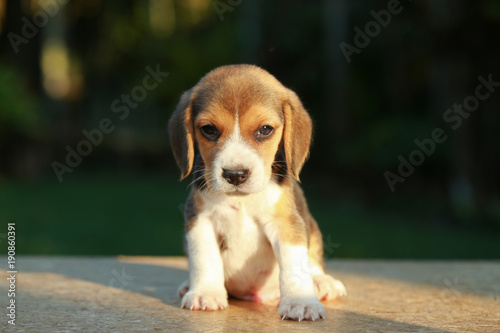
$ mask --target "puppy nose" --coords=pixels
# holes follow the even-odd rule
[[[249,174],[249,170],[247,169],[241,169],[233,170],[223,169],[222,177],[226,179],[226,181],[229,183],[236,186],[246,181],[247,178]]]

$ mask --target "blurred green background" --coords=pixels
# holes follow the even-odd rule
[[[190,181],[178,182],[179,174],[169,147],[166,123],[182,92],[192,87],[207,71],[224,64],[253,63],[266,69],[299,95],[315,122],[314,143],[301,177],[310,207],[323,232],[327,257],[357,258],[500,258],[500,86],[455,128],[442,115],[474,94],[482,77],[500,83],[500,4],[494,0],[401,0],[396,15],[384,16],[391,1],[339,0],[308,1],[219,0],[76,0],[70,1],[0,0],[0,223],[0,245],[6,253],[7,222],[16,222],[18,254],[142,255],[182,255],[183,220],[182,209]],[[419,149],[415,141],[429,139],[434,128],[442,128],[447,137],[404,181],[395,183],[392,190],[386,179],[386,171],[397,175],[401,157],[408,161]],[[96,133],[103,119],[109,119],[113,127],[109,132],[93,138],[100,143],[84,147],[85,133]],[[154,89],[143,89],[143,78],[156,68],[169,74],[161,78]],[[68,167],[68,150],[86,152],[79,162],[74,156]],[[346,44],[357,49],[346,58]]]

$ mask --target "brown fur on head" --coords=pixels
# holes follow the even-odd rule
[[[288,173],[298,180],[300,171],[307,157],[311,140],[312,124],[309,116],[296,94],[285,87],[269,73],[258,67],[251,65],[231,65],[217,68],[208,73],[191,89],[183,94],[179,103],[169,122],[170,141],[174,155],[181,172],[181,180],[189,175],[193,168],[195,148],[199,150],[206,168],[216,177],[221,170],[215,170],[214,162],[223,168],[252,168],[252,163],[232,161],[233,156],[227,156],[224,161],[215,161],[226,143],[235,138],[231,136],[237,127],[241,138],[249,149],[257,154],[266,167],[265,177],[270,177],[272,165],[278,150],[283,146]],[[264,125],[270,126],[274,129],[271,136],[262,140],[256,133]],[[202,126],[213,126],[221,133],[216,139],[207,137],[202,128]]]

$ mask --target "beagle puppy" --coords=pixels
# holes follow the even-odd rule
[[[303,320],[314,320],[325,317],[325,308],[318,300],[329,300],[346,294],[344,284],[326,274],[324,269],[322,236],[316,222],[309,212],[303,192],[299,185],[299,174],[309,152],[312,129],[312,121],[296,94],[282,85],[276,78],[261,68],[251,65],[230,65],[214,69],[205,76],[191,89],[184,93],[168,124],[169,135],[174,156],[181,171],[181,180],[193,173],[192,187],[185,206],[186,243],[189,264],[189,279],[179,289],[182,307],[192,310],[218,310],[228,307],[228,295],[241,299],[259,302],[280,298],[277,311],[282,319]]]

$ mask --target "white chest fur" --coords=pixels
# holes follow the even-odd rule
[[[271,182],[262,192],[243,196],[231,196],[216,194],[211,194],[204,195],[205,207],[203,213],[211,222],[221,245],[221,256],[223,263],[225,285],[228,292],[237,297],[258,300],[277,297],[279,293],[278,275],[279,271],[273,250],[263,231],[263,226],[272,220],[274,213],[274,207],[281,195],[281,187]]]

